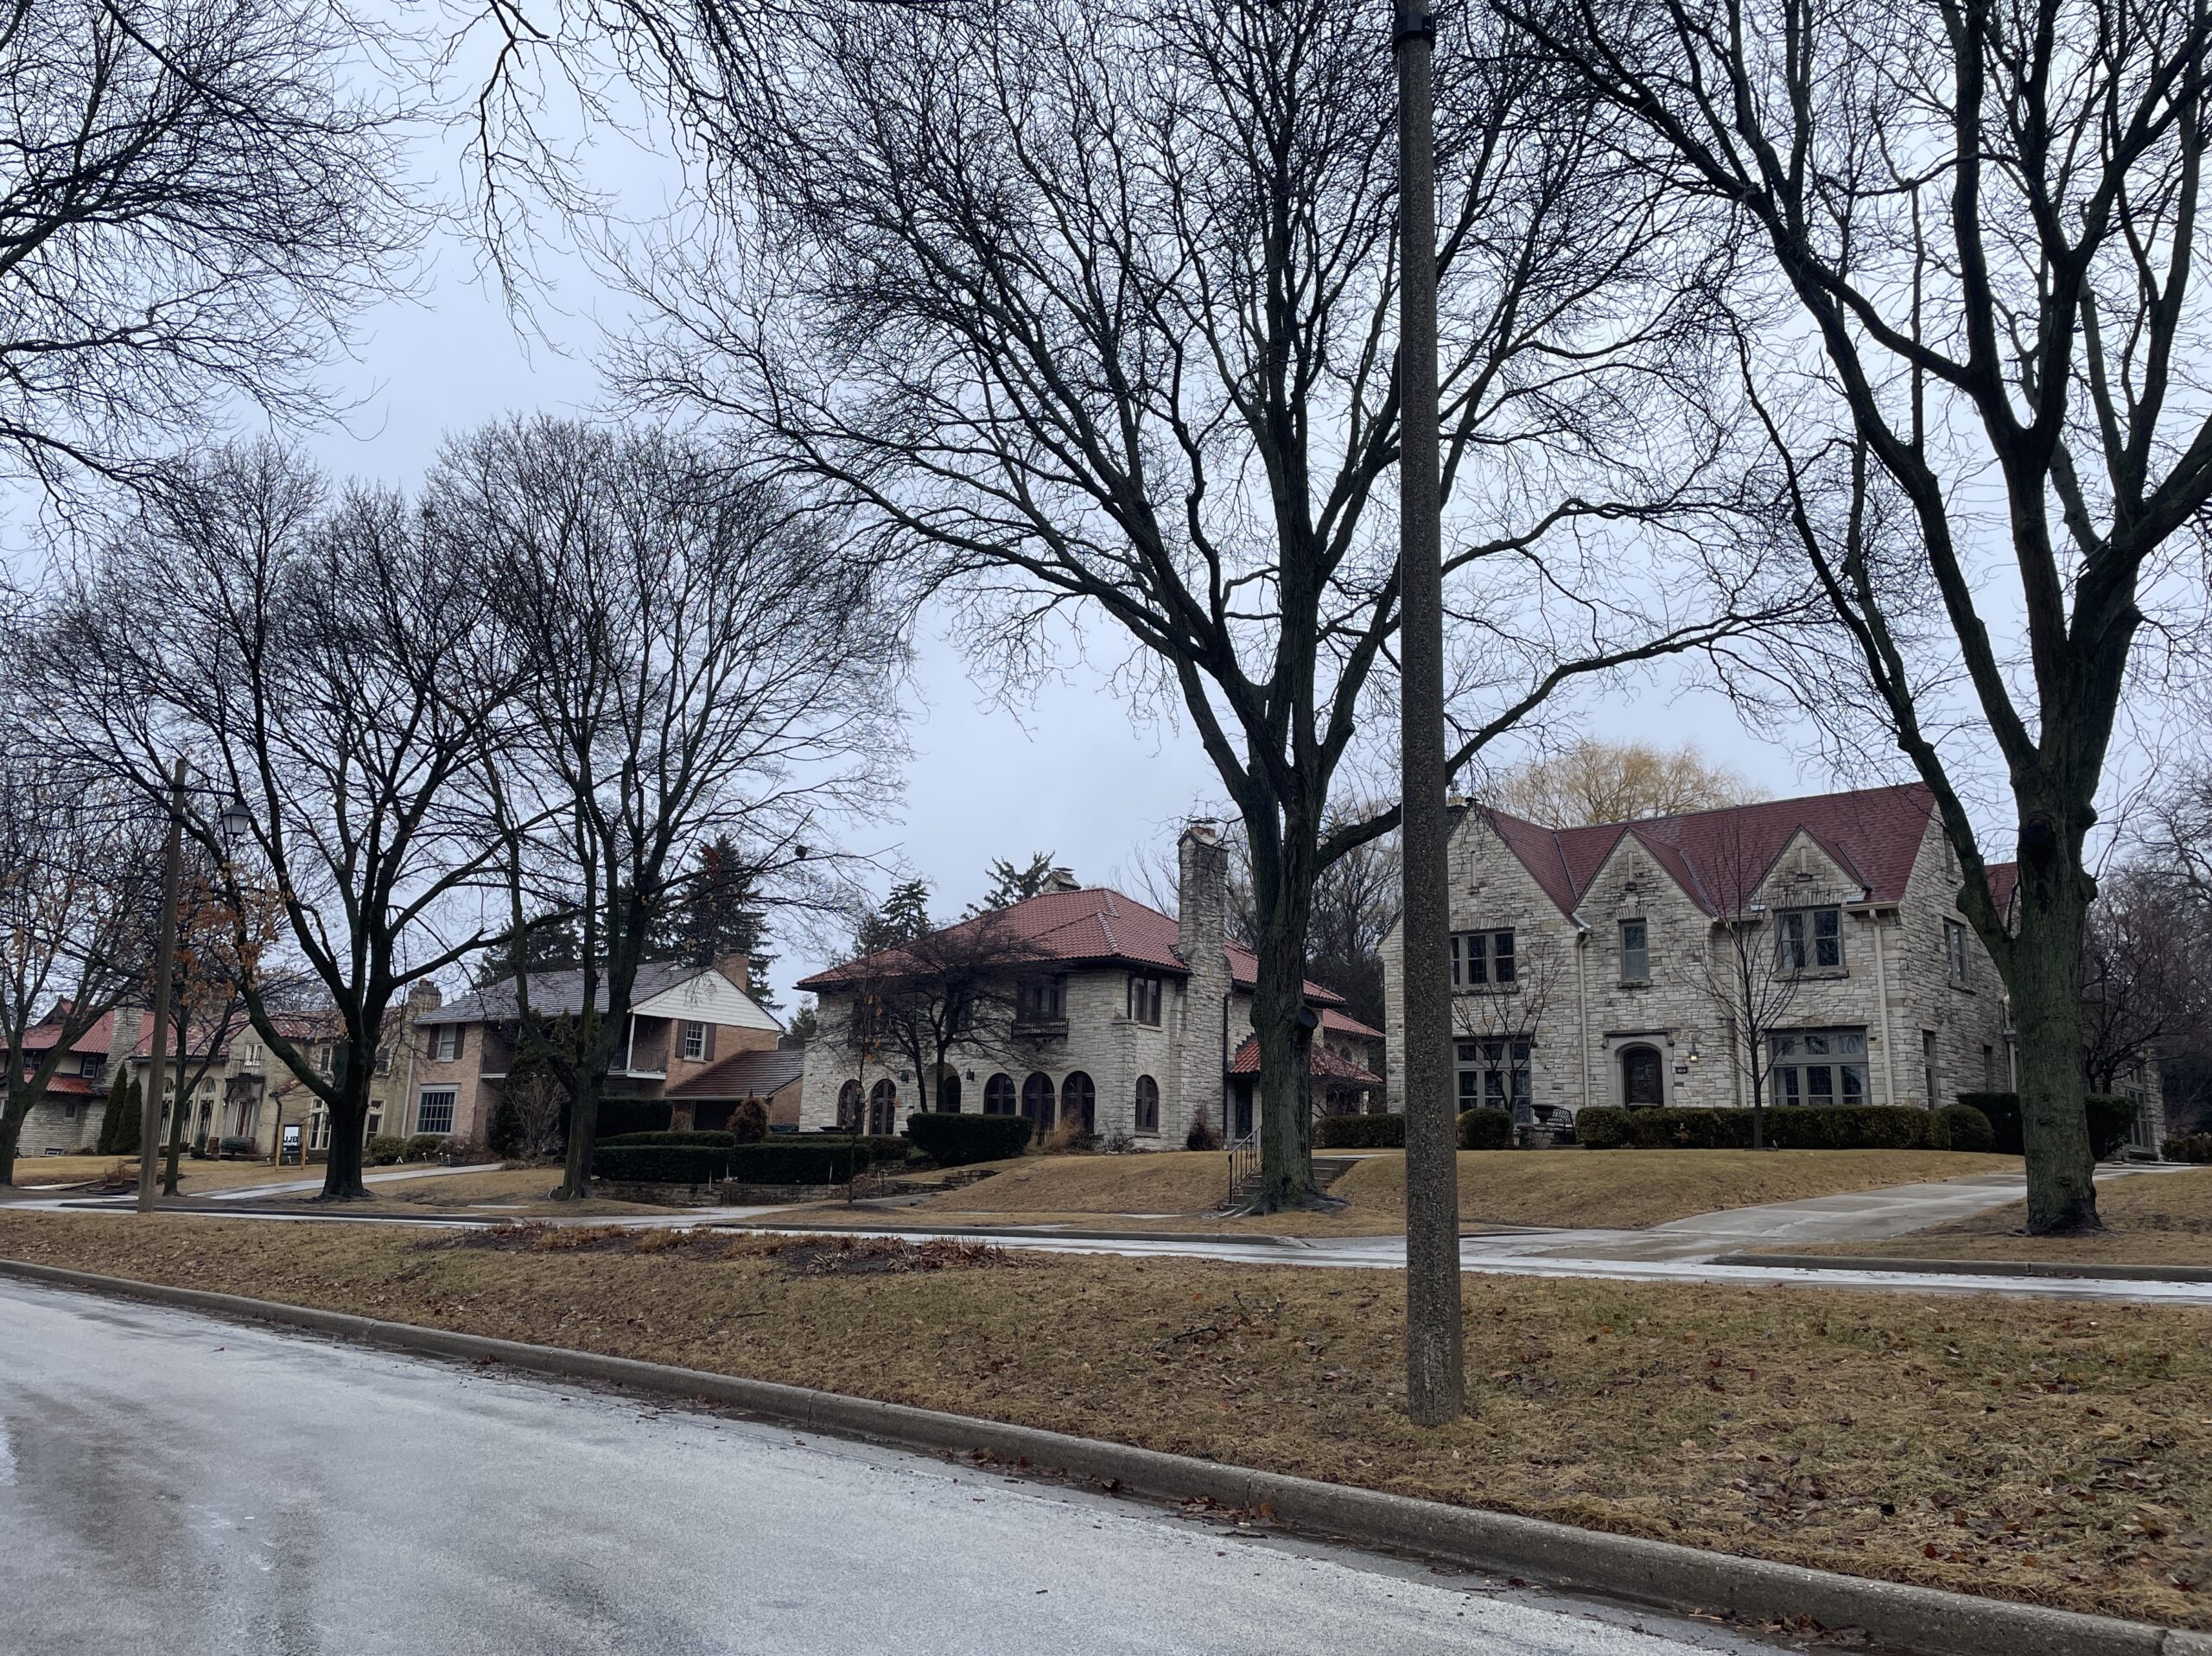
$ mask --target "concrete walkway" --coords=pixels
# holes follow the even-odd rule
[[[364,1184],[375,1185],[423,1178],[499,1171],[500,1164],[494,1162],[454,1165],[424,1165],[364,1175]],[[203,1200],[229,1202],[251,1201],[274,1195],[321,1192],[325,1183],[321,1177],[291,1181],[242,1187],[208,1194]]]

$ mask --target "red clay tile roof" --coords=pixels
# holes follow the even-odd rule
[[[1089,887],[1072,890],[1047,892],[944,929],[957,936],[995,924],[1013,945],[1035,951],[1039,961],[1064,965],[1092,965],[1147,967],[1177,975],[1187,975],[1189,967],[1178,951],[1179,926],[1174,919],[1107,887]],[[895,975],[899,951],[893,949],[840,965],[798,982],[801,990],[831,988],[874,974]],[[1224,949],[1234,986],[1249,990],[1256,983],[1256,959],[1249,951],[1232,944]],[[1310,980],[1305,986],[1308,999],[1322,1006],[1342,1005],[1342,996]]]
[[[1333,1053],[1317,1042],[1310,1048],[1309,1073],[1313,1078],[1354,1086],[1378,1087],[1383,1085],[1382,1080],[1360,1066]],[[1248,1037],[1235,1053],[1226,1073],[1236,1076],[1256,1075],[1260,1073],[1256,1035]]]
[[[1588,891],[1599,870],[1624,836],[1635,838],[1670,877],[1709,914],[1718,914],[1743,900],[1737,888],[1755,885],[1802,829],[1867,892],[1867,901],[1893,902],[1900,899],[1935,806],[1925,785],[1913,784],[1764,802],[1698,812],[1567,829],[1548,829],[1485,806],[1476,807],[1563,912],[1572,912]]]
[[[1320,1027],[1325,1030],[1334,1031],[1374,1041],[1381,1041],[1385,1038],[1382,1031],[1374,1029],[1336,1007],[1331,1006],[1323,1009],[1320,1016]]]
[[[721,1060],[697,1075],[668,1088],[668,1097],[679,1099],[716,1100],[767,1097],[800,1077],[804,1057],[802,1051],[770,1048],[740,1052]]]

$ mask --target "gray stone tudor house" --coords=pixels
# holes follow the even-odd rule
[[[1228,854],[1213,826],[1197,823],[1184,831],[1179,849],[1178,918],[1104,887],[1083,888],[1062,869],[1042,894],[961,925],[988,925],[1023,946],[1019,1012],[1007,1037],[983,1048],[957,1046],[928,1090],[931,1108],[1029,1116],[1040,1134],[1069,1114],[1079,1114],[1090,1131],[1145,1149],[1181,1149],[1198,1117],[1232,1140],[1253,1131],[1257,1064],[1249,1016],[1257,963],[1249,952],[1224,941]],[[806,1047],[798,1115],[803,1132],[864,1127],[870,1132],[894,1133],[920,1100],[910,1060],[891,1052],[864,1058],[854,1022],[863,984],[896,971],[894,951],[838,965],[797,985],[818,995],[817,1031]],[[1311,1064],[1316,1110],[1351,1111],[1379,1094],[1382,1033],[1349,1016],[1335,992],[1308,982],[1306,997],[1318,1019]]]
[[[1959,871],[1925,787],[1912,784],[1627,822],[1553,831],[1476,804],[1456,805],[1448,857],[1455,1069],[1461,1106],[1503,1104],[1536,1129],[1563,1126],[1583,1105],[1749,1106],[1754,1061],[1769,1103],[1931,1106],[2014,1084],[2006,1004],[1993,965],[1955,902]],[[1387,1032],[1394,1051],[1404,1034],[1401,944],[1395,930],[1385,943]],[[1991,868],[2000,904],[2010,901],[2010,864]],[[1402,1064],[1391,1065],[1391,1109],[1402,1109]]]

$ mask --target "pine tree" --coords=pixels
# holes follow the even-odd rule
[[[127,1065],[119,1067],[111,1086],[97,1145],[101,1155],[130,1156],[138,1151],[142,1127],[143,1091],[136,1077],[128,1077]]]
[[[930,889],[926,882],[918,878],[900,882],[893,888],[881,905],[864,917],[857,929],[856,942],[859,953],[871,953],[919,937],[933,929],[928,912]]]
[[[994,858],[988,868],[989,886],[981,903],[971,904],[966,913],[971,917],[1024,901],[1043,892],[1052,875],[1053,851],[1035,852],[1026,866],[1004,858]]]

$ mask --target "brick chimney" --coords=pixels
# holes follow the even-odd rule
[[[1179,840],[1178,952],[1188,969],[1181,1034],[1180,1095],[1172,1118],[1162,1122],[1163,1132],[1179,1138],[1196,1115],[1203,1114],[1218,1131],[1223,1126],[1226,1066],[1232,1045],[1228,1008],[1232,984],[1224,952],[1229,853],[1217,824],[1201,818],[1188,825]]]
[[[731,952],[716,957],[713,963],[715,968],[741,990],[745,990],[749,984],[750,968],[749,954],[745,952]]]

